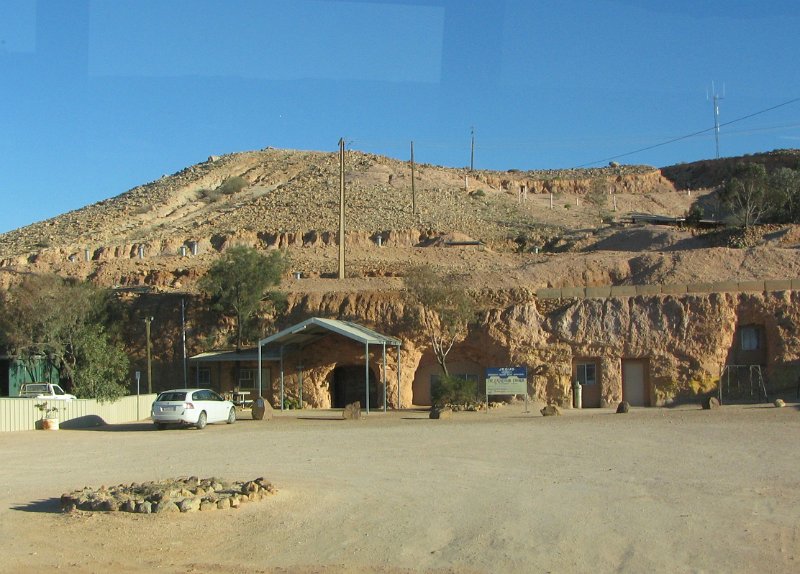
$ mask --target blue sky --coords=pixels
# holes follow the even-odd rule
[[[476,169],[542,169],[600,165],[619,155],[618,161],[662,166],[716,156],[713,131],[638,153],[631,152],[713,127],[712,103],[706,99],[713,80],[720,95],[720,120],[723,124],[787,102],[793,102],[721,128],[720,154],[727,156],[800,146],[800,42],[800,3],[795,0],[593,0],[0,0],[0,194],[0,233],[114,196],[217,154],[272,147],[334,151],[341,136],[351,148],[407,160],[412,139],[417,162],[462,167],[470,163],[470,130],[474,130]]]

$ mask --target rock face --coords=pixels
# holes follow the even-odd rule
[[[544,299],[520,295],[521,302],[497,301],[497,308],[486,311],[463,339],[456,342],[446,361],[451,374],[475,376],[480,395],[487,366],[526,366],[528,370],[528,392],[531,399],[564,407],[570,406],[577,369],[592,368],[595,384],[582,386],[582,408],[616,408],[623,399],[633,407],[667,405],[677,401],[698,403],[702,397],[718,392],[720,369],[725,364],[759,363],[768,395],[796,386],[800,353],[800,291],[787,290],[770,292],[666,294],[616,297]],[[398,293],[369,293],[310,294],[289,299],[290,313],[304,318],[312,315],[357,318],[359,323],[401,339],[399,394],[397,353],[387,348],[386,395],[390,407],[410,405],[431,405],[430,380],[441,372],[424,333],[407,329],[407,307]],[[303,399],[310,407],[331,408],[337,379],[343,367],[363,374],[364,347],[334,335],[313,346],[313,353],[303,356]],[[373,344],[369,349],[369,368],[377,383],[370,393],[370,401],[382,401],[383,349]],[[755,330],[761,349],[748,355],[741,351],[742,329]],[[287,393],[296,393],[298,374],[287,370],[284,380]],[[274,383],[263,391],[267,400],[279,405],[278,389]],[[354,387],[364,389],[363,377]]]
[[[800,291],[789,288],[765,292],[763,284],[757,291],[638,294],[630,296],[580,296],[545,299],[523,289],[513,292],[485,292],[490,305],[448,355],[448,368],[453,374],[475,376],[481,394],[486,367],[525,365],[528,369],[528,392],[532,399],[565,407],[572,401],[572,386],[578,369],[592,368],[596,384],[583,386],[582,408],[615,408],[623,399],[633,406],[659,406],[683,401],[697,403],[702,397],[717,391],[723,364],[759,364],[768,395],[796,386],[800,361]],[[399,365],[394,350],[388,348],[385,375],[388,406],[431,405],[430,381],[440,370],[424,333],[408,327],[410,310],[397,290],[292,293],[288,300],[288,317],[345,317],[402,340]],[[315,345],[313,356],[303,358],[303,400],[316,409],[332,407],[337,374],[343,368],[364,366],[364,348],[332,336]],[[384,370],[381,348],[369,346],[369,369],[380,387]],[[755,329],[760,350],[748,356],[742,354],[742,330]],[[299,377],[289,369],[285,376],[287,393],[296,392]],[[263,393],[269,402],[280,405],[275,383]],[[638,372],[639,380],[631,382],[631,372]],[[278,364],[271,365],[273,374],[278,372]]]

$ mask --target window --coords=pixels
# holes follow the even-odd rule
[[[740,329],[741,349],[744,351],[753,351],[761,348],[760,331],[757,326],[745,326]]]
[[[593,362],[576,363],[576,372],[575,376],[581,385],[591,385],[596,384],[597,380],[596,375],[596,364]]]
[[[255,389],[256,383],[256,369],[248,368],[241,368],[239,371],[239,383],[238,385],[240,389]]]
[[[199,368],[197,376],[197,383],[199,387],[211,387],[211,372],[209,368]]]

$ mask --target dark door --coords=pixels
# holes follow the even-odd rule
[[[0,360],[0,396],[8,397],[10,390],[9,385],[9,372],[10,362],[7,358],[3,360]]]
[[[334,368],[331,392],[331,402],[333,408],[342,408],[355,401],[359,401],[362,407],[366,407],[367,403],[366,399],[365,370],[363,366],[342,366]],[[370,368],[369,373],[369,408],[375,408],[382,403],[382,392],[379,393],[377,379]]]

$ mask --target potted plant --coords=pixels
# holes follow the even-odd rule
[[[37,427],[44,430],[59,430],[58,407],[54,406],[49,406],[47,401],[39,403],[35,403],[35,407],[41,412],[41,417]]]

